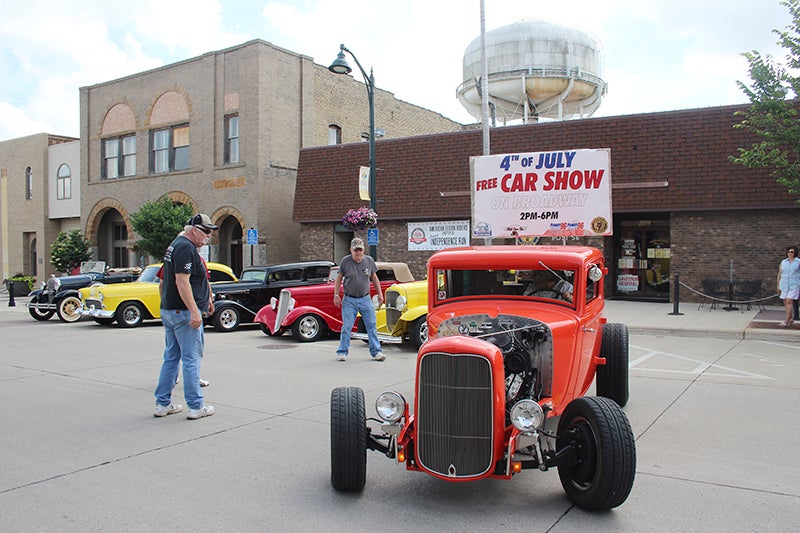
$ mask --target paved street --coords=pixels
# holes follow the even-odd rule
[[[592,514],[570,505],[563,492],[556,472],[525,471],[510,481],[490,480],[472,483],[449,483],[407,470],[375,452],[368,453],[367,486],[361,494],[338,494],[330,488],[329,394],[335,386],[354,385],[364,387],[370,416],[376,393],[391,388],[412,399],[415,352],[408,347],[386,346],[386,363],[369,362],[367,346],[355,341],[349,362],[334,361],[336,339],[298,345],[288,337],[268,338],[253,326],[227,335],[208,330],[202,376],[211,381],[205,400],[218,408],[214,416],[192,422],[180,414],[159,419],[152,417],[153,395],[163,347],[163,331],[159,321],[131,330],[83,321],[73,324],[33,321],[20,298],[13,308],[0,296],[0,411],[2,415],[0,486],[0,531],[478,531],[797,531],[800,502],[800,407],[800,337],[737,335],[739,325],[748,331],[757,312],[697,311],[697,304],[686,304],[684,317],[668,316],[666,306],[641,303],[609,304],[610,321],[631,321],[631,399],[626,410],[637,441],[637,477],[629,499],[614,511]],[[174,400],[184,404],[180,385]]]

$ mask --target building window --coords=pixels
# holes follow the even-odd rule
[[[153,131],[151,133],[151,152],[150,169],[151,173],[160,173],[189,169],[189,125],[181,125]]]
[[[27,167],[26,172],[26,186],[25,199],[30,201],[33,197],[33,182],[32,171],[31,167]]]
[[[136,139],[134,134],[106,139],[102,140],[102,152],[103,166],[101,170],[101,179],[113,179],[122,176],[134,176],[136,172]]]
[[[230,115],[225,118],[225,128],[226,132],[225,143],[225,153],[224,160],[225,164],[234,164],[239,162],[239,115]]]
[[[71,170],[69,166],[65,164],[61,164],[57,172],[57,181],[56,185],[57,195],[57,200],[71,199]]]
[[[332,124],[328,128],[328,145],[337,145],[342,143],[342,136],[340,127]]]

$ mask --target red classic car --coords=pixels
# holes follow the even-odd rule
[[[327,282],[320,285],[288,288],[281,290],[279,298],[272,298],[269,304],[261,308],[255,317],[255,321],[261,324],[261,328],[264,333],[271,336],[280,335],[290,329],[294,338],[299,341],[310,342],[318,340],[327,332],[340,332],[342,324],[341,309],[336,307],[333,302],[333,294],[338,267],[332,267]],[[377,262],[377,272],[383,292],[394,283],[415,281],[406,263]],[[374,287],[371,283],[370,288],[372,296],[376,296]]]
[[[623,503],[631,491],[635,474],[635,445],[630,423],[621,409],[628,400],[628,333],[626,325],[606,323],[602,287],[607,270],[602,253],[595,248],[564,246],[487,246],[444,250],[434,254],[428,262],[428,314],[429,340],[418,350],[413,405],[395,391],[382,392],[376,397],[377,427],[368,427],[362,388],[338,387],[331,393],[331,484],[337,491],[361,491],[366,482],[366,449],[377,450],[409,469],[424,472],[446,481],[465,482],[489,477],[507,479],[526,469],[557,469],[566,497],[586,510],[610,509]],[[584,396],[595,380],[597,397]]]

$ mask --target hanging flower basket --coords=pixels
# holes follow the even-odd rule
[[[367,207],[363,206],[357,209],[349,209],[342,219],[342,224],[351,230],[362,230],[368,228],[372,228],[376,226],[378,222],[378,216],[375,211]]]

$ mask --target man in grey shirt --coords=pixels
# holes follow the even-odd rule
[[[377,334],[375,309],[370,298],[370,282],[374,283],[379,303],[383,304],[384,300],[377,274],[377,268],[372,257],[365,255],[364,241],[360,238],[353,238],[349,249],[351,253],[342,259],[335,282],[334,297],[334,304],[342,309],[342,326],[339,346],[337,350],[337,360],[345,362],[349,352],[351,332],[358,313],[360,313],[368,334],[370,354],[374,361],[385,361]],[[344,292],[343,298],[340,292],[343,284]]]

